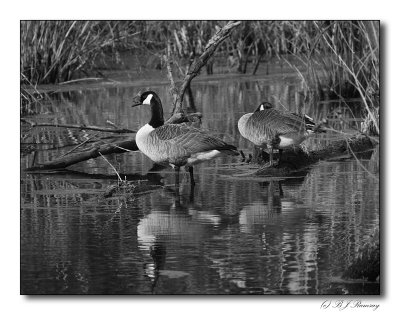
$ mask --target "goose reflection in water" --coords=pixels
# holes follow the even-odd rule
[[[186,289],[192,281],[192,272],[199,272],[204,266],[208,266],[209,262],[205,261],[198,261],[198,256],[203,250],[205,243],[212,243],[215,237],[232,227],[237,228],[239,220],[238,210],[234,215],[216,210],[205,210],[204,204],[195,201],[195,197],[202,195],[198,188],[190,185],[182,186],[180,191],[173,186],[167,186],[146,196],[146,205],[151,211],[141,218],[137,226],[137,236],[139,248],[144,258],[144,274],[151,282],[151,292],[155,293],[158,287],[159,292],[187,293]],[[170,270],[170,265],[180,265],[177,270]],[[183,270],[191,270],[189,274]]]
[[[260,186],[264,188],[260,194],[258,199],[249,204],[244,206],[240,212],[239,219],[240,227],[240,231],[246,233],[252,233],[256,229],[270,223],[271,220],[277,217],[282,211],[282,206],[285,207],[289,200],[282,200],[284,195],[282,189],[282,185],[280,181],[268,181],[260,183]]]
[[[140,220],[137,227],[137,236],[139,244],[139,248],[145,257],[144,270],[145,275],[151,280],[151,292],[155,293],[157,283],[165,289],[171,290],[175,293],[184,293],[186,288],[190,283],[189,273],[178,270],[168,270],[168,253],[175,253],[169,257],[173,260],[189,254],[185,251],[177,253],[183,247],[192,247],[197,248],[201,247],[202,241],[211,235],[211,230],[220,224],[222,220],[219,216],[211,212],[202,210],[202,206],[195,203],[194,198],[194,187],[191,186],[189,194],[181,194],[175,189],[167,187],[151,196],[150,201],[152,211]],[[163,198],[160,203],[160,193]],[[167,280],[174,279],[173,283]],[[160,278],[164,279],[160,284]]]
[[[304,181],[305,177],[301,177],[283,180],[271,180],[260,183],[262,189],[258,199],[255,200],[241,209],[239,217],[240,228],[241,232],[251,233],[264,230],[267,225],[269,229],[274,229],[279,227],[282,222],[295,222],[299,216],[303,217],[304,213],[298,211],[294,211],[294,209],[298,208],[298,198],[291,196],[289,190],[292,185],[301,185]],[[285,194],[283,187],[283,183],[288,191]]]

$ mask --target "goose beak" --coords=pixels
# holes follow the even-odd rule
[[[140,100],[140,95],[136,95],[133,99],[133,103],[132,103],[131,107],[135,107],[143,104],[142,103]]]

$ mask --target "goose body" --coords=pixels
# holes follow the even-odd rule
[[[262,149],[267,149],[270,154],[270,160],[272,163],[272,153],[273,149],[277,149],[281,150],[298,145],[311,135],[317,132],[323,132],[322,129],[317,128],[312,118],[306,115],[301,115],[293,113],[281,111],[273,108],[271,104],[263,101],[253,113],[248,113],[242,116],[238,122],[238,128],[241,135]]]
[[[140,151],[156,163],[164,165],[171,165],[177,172],[177,180],[179,177],[179,168],[183,166],[188,167],[191,177],[192,184],[194,184],[192,166],[199,163],[210,160],[222,155],[238,155],[236,147],[226,143],[220,139],[203,130],[182,124],[170,124],[164,125],[163,112],[161,101],[155,92],[147,91],[136,97],[133,106],[144,105],[150,105],[152,114],[151,119],[147,124],[140,128],[136,135],[136,143]]]
[[[236,148],[227,144],[221,140],[211,136],[204,131],[196,128],[189,127],[185,125],[179,124],[164,125],[155,129],[151,125],[147,124],[137,131],[136,142],[139,150],[147,156],[153,161],[159,164],[168,164],[176,166],[191,166],[217,157],[225,153],[228,154],[235,152]]]

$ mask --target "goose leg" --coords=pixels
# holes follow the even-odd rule
[[[271,167],[273,164],[273,151],[272,147],[269,151],[270,165]]]
[[[258,146],[254,145],[253,150],[253,156],[250,155],[252,154],[249,154],[249,158],[248,157],[247,163],[253,162],[256,163],[261,164],[264,162],[263,157],[263,148]],[[251,159],[250,157],[251,156]]]
[[[179,174],[180,168],[179,166],[175,166],[173,167],[175,171],[175,186],[179,186]]]
[[[280,164],[282,155],[283,149],[279,149],[279,157],[278,164]]]
[[[189,166],[188,169],[190,176],[191,186],[194,186],[195,184],[193,172],[193,166]]]
[[[191,185],[190,190],[190,195],[189,200],[192,205],[194,202],[194,185]]]

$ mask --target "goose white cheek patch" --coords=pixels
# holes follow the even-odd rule
[[[142,104],[145,105],[150,105],[151,100],[153,96],[152,94],[149,94],[143,102]]]

